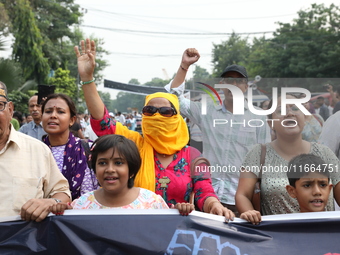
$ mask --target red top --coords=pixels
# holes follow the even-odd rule
[[[184,202],[189,202],[190,195],[193,189],[195,193],[195,204],[199,209],[203,211],[203,207],[205,200],[209,197],[214,197],[218,199],[214,191],[212,186],[209,172],[205,165],[200,165],[201,171],[191,176],[190,171],[190,162],[194,159],[200,156],[200,152],[195,148],[186,145],[185,147],[173,155],[173,160],[165,170],[155,154],[154,157],[156,184],[155,193],[163,197],[169,207],[173,204]],[[108,113],[107,109],[105,109],[105,113],[103,119],[99,120],[94,120],[91,115],[91,125],[94,132],[99,136],[110,134],[115,134],[116,130],[116,121],[111,119]],[[142,137],[138,132],[134,131],[128,130],[129,134],[128,138],[134,141]],[[124,129],[124,133],[128,132]],[[163,188],[161,186],[163,182]]]

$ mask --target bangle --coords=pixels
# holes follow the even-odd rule
[[[95,78],[94,78],[91,80],[86,82],[80,81],[80,85],[84,85],[89,84],[95,81]]]
[[[181,65],[180,64],[181,69],[185,71],[188,71],[188,69],[186,69]]]

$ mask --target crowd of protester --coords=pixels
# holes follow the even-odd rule
[[[184,51],[178,70],[172,81],[165,88],[168,93],[155,93],[147,96],[141,113],[110,113],[99,96],[93,75],[96,64],[95,56],[96,50],[94,41],[86,39],[75,50],[82,87],[89,114],[79,114],[70,96],[62,94],[51,94],[38,105],[38,95],[32,96],[29,101],[27,115],[14,111],[14,106],[8,97],[6,85],[0,81],[0,169],[5,169],[0,184],[8,190],[0,195],[5,204],[0,211],[0,217],[18,215],[24,220],[42,221],[49,213],[63,214],[65,210],[78,209],[122,208],[127,209],[160,209],[177,208],[182,215],[187,215],[194,209],[204,212],[224,216],[226,220],[233,220],[235,216],[256,224],[260,223],[264,215],[337,210],[340,199],[340,175],[339,164],[340,136],[338,130],[340,123],[340,115],[337,111],[340,102],[338,91],[333,92],[333,86],[327,85],[331,97],[331,103],[319,96],[315,102],[306,102],[302,104],[310,114],[306,115],[294,104],[285,105],[286,113],[282,114],[281,97],[277,98],[277,106],[273,105],[273,99],[262,102],[260,106],[263,110],[275,108],[269,116],[253,114],[244,103],[244,115],[235,114],[234,97],[229,88],[222,89],[224,97],[221,105],[207,104],[207,114],[202,114],[202,103],[191,101],[184,97],[185,77],[190,66],[199,60],[200,54],[196,49],[190,48]],[[248,90],[248,75],[245,67],[233,64],[226,67],[221,76],[220,83],[234,85],[244,93]],[[231,122],[253,121],[252,127],[214,125],[214,119],[221,119]],[[287,95],[287,99],[303,99],[306,95]],[[281,121],[267,122],[268,118]],[[266,124],[256,125],[256,121]],[[17,190],[14,195],[9,190]],[[223,172],[217,169],[230,169]]]

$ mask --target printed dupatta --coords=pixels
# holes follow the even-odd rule
[[[73,200],[81,196],[81,187],[84,177],[87,166],[87,160],[84,149],[81,144],[81,139],[77,138],[70,132],[68,141],[65,147],[63,165],[61,172],[68,181],[72,197],[72,201]],[[48,135],[43,138],[43,142],[51,148],[51,147]]]

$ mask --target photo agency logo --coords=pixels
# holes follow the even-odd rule
[[[248,88],[246,93],[244,93],[239,86],[228,84],[223,84],[219,83],[214,85],[214,87],[202,82],[196,82],[203,87],[196,87],[203,92],[201,95],[201,114],[206,116],[208,107],[208,101],[212,100],[214,105],[222,105],[223,103],[221,96],[216,89],[219,89],[230,92],[232,96],[233,112],[234,115],[244,115],[245,107],[245,103],[252,114],[259,116],[267,116],[275,112],[278,108],[278,94],[279,90],[278,87],[271,87],[272,93],[271,92],[272,104],[270,109],[265,110],[255,106],[254,91],[255,91],[252,87]],[[309,90],[299,87],[282,87],[280,90],[280,112],[281,116],[286,116],[288,107],[295,105],[304,115],[311,115],[311,113],[307,110],[303,104],[309,102],[311,98],[311,94]],[[236,124],[251,127],[259,127],[265,124],[263,120],[254,118],[245,120],[243,122],[229,123],[231,126]],[[213,119],[213,126],[219,125],[228,124],[228,120],[224,119]],[[285,123],[295,122],[295,125],[288,124],[290,126],[297,126],[297,121],[293,119],[288,119],[286,118],[281,121],[282,126],[287,126]],[[274,121],[280,121],[280,119],[271,119],[267,118],[267,122],[273,126]],[[302,97],[297,98],[293,97],[288,97],[289,94],[294,95],[305,95]]]

